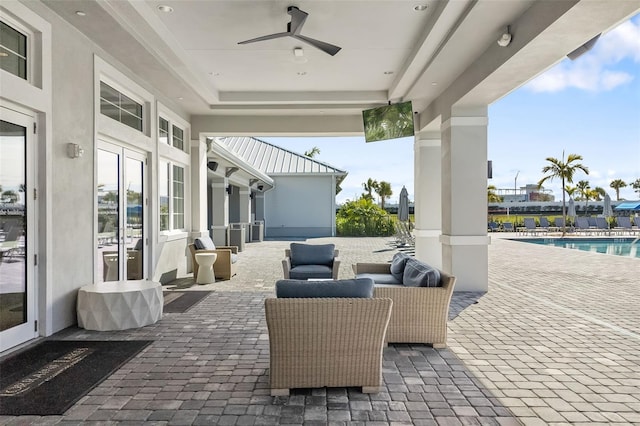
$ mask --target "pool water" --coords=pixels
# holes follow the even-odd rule
[[[533,238],[529,239],[512,239],[512,241],[517,241],[529,243],[540,244],[600,253],[621,256],[640,258],[640,242],[635,238],[602,238],[596,239],[574,238]]]

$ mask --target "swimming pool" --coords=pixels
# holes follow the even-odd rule
[[[510,239],[513,241],[517,241],[529,243],[540,244],[600,253],[614,255],[640,258],[640,241],[636,241],[636,238],[601,238],[597,239],[577,238],[532,238],[530,239]]]

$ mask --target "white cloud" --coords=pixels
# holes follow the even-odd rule
[[[593,49],[574,61],[566,59],[528,83],[525,87],[534,92],[556,92],[571,88],[594,92],[608,91],[632,81],[634,76],[626,72],[614,69],[617,64],[626,59],[630,59],[636,63],[640,63],[640,20],[636,23],[630,19],[607,33],[602,35],[595,45]]]

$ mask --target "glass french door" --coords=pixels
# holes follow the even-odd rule
[[[36,235],[34,215],[34,186],[35,178],[34,149],[35,139],[33,134],[34,118],[0,106],[0,352],[20,344],[37,336],[36,326],[35,289],[35,260],[34,235]]]
[[[116,281],[139,280],[146,278],[146,239],[145,224],[146,220],[145,155],[116,145],[101,141],[98,146],[97,155],[97,177],[96,200],[97,204],[96,269],[96,281]]]

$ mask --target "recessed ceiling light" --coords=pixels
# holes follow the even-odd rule
[[[384,74],[386,75],[390,75],[394,73],[393,71],[385,71]]]
[[[84,17],[85,15],[86,17],[86,12],[79,10],[74,13],[78,16]]]
[[[160,5],[159,7],[158,5],[158,10],[163,11],[161,12],[169,13],[173,12],[174,9],[171,7],[167,5]]]
[[[432,82],[431,84],[432,86],[436,86],[439,84],[436,82]]]
[[[179,100],[183,100],[185,98],[181,97],[176,98]]]
[[[420,5],[415,5],[413,8],[414,11],[423,11],[427,9],[428,7],[428,5],[424,4],[418,4]]]

